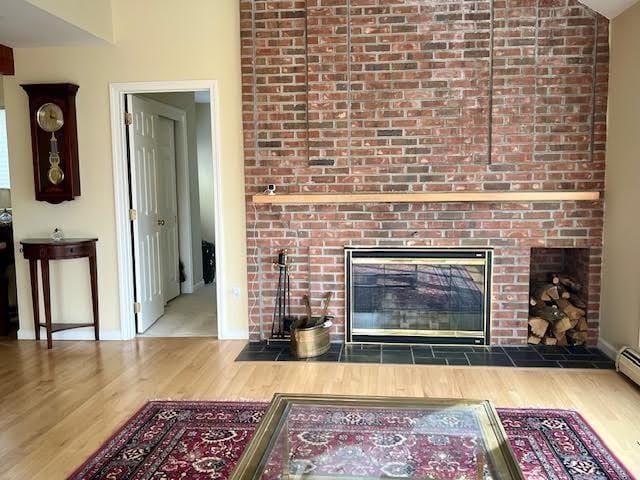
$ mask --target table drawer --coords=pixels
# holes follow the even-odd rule
[[[51,259],[49,260],[66,259],[81,258],[90,256],[95,252],[95,248],[93,244],[87,243],[88,244],[66,245],[23,245],[24,257],[28,259]]]

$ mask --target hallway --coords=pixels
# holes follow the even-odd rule
[[[204,286],[192,294],[183,294],[166,304],[165,314],[156,321],[141,337],[217,337],[216,292],[216,287],[213,283]]]

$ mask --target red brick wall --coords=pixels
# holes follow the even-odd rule
[[[489,246],[495,248],[492,343],[525,343],[530,247],[591,247],[590,269],[599,272],[603,209],[601,202],[561,202],[474,204],[387,204],[255,206],[249,198],[270,183],[278,184],[278,192],[586,190],[603,190],[608,62],[608,21],[573,0],[241,0],[244,134],[251,338],[260,338],[269,330],[277,273],[271,265],[281,247],[290,250],[294,269],[292,282],[295,313],[304,313],[299,298],[307,292],[317,301],[326,290],[335,291],[336,338],[343,338],[344,245]],[[593,342],[597,335],[598,310],[590,307]],[[592,298],[599,298],[599,282],[591,282]]]

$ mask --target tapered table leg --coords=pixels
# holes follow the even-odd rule
[[[32,295],[33,315],[34,325],[35,339],[40,341],[40,327],[39,312],[38,275],[38,271],[37,260],[31,259],[29,261],[30,273],[31,289]]]
[[[51,313],[50,290],[49,259],[42,259],[41,263],[43,282],[43,295],[45,315],[45,320],[47,335],[47,348],[52,349],[52,326]]]
[[[98,292],[97,269],[97,260],[95,254],[90,256],[89,257],[89,261],[91,284],[92,304],[93,310],[94,330],[95,336],[95,340],[99,340],[99,315]]]

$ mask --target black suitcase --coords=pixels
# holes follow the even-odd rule
[[[205,284],[211,284],[215,279],[215,251],[214,244],[203,240],[202,243],[203,274]]]

